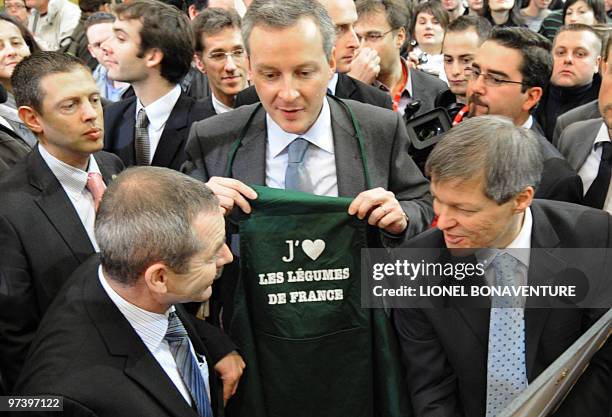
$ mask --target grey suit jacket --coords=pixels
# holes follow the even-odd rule
[[[559,116],[556,123],[553,136],[553,144],[557,146],[561,134],[566,127],[575,122],[592,119],[596,119],[601,117],[598,104],[598,100],[595,100],[575,108]]]
[[[559,139],[557,146],[560,151],[565,157],[570,165],[577,171],[582,167],[592,149],[597,134],[603,122],[601,117],[597,119],[586,120],[573,123],[564,129]]]
[[[348,114],[337,101],[328,97],[331,113],[339,196],[353,197],[366,189],[380,187],[393,192],[410,220],[405,236],[410,237],[425,230],[431,223],[433,215],[427,181],[420,172],[408,154],[408,139],[404,124],[398,115],[388,110],[350,100],[342,100],[351,107],[362,130],[371,183],[368,188],[365,178],[356,134]],[[250,115],[256,112],[237,153],[230,176],[248,184],[265,185],[266,159],[266,111],[256,104],[241,107],[231,112],[194,123],[192,127],[186,148],[188,159],[182,171],[206,182],[211,176],[227,176],[228,154]]]

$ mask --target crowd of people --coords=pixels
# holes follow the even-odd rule
[[[424,0],[131,0],[116,4],[104,0],[5,0],[0,24],[0,395],[60,396],[64,415],[109,416],[339,416],[354,415],[495,417],[612,307],[608,248],[612,248],[612,38],[608,21],[612,2],[601,0]],[[392,308],[380,316],[340,317],[334,306],[354,302],[338,295],[315,304],[336,327],[326,335],[300,331],[307,311],[277,305],[280,319],[278,333],[257,330],[257,319],[272,323],[277,317],[240,283],[246,271],[255,270],[244,258],[255,258],[241,221],[268,206],[258,203],[260,185],[322,197],[312,202],[346,201],[345,217],[363,227],[365,239],[353,241],[354,248],[521,249],[544,254],[542,258],[496,256],[487,268],[493,282],[530,283],[540,279],[541,269],[595,269],[600,280],[588,290],[601,302],[580,308],[501,308],[494,297],[477,310],[450,298],[444,308]],[[603,343],[556,412],[558,416],[612,417],[612,342]],[[415,125],[436,115],[449,125],[427,145],[428,160],[417,164]],[[339,369],[319,378],[318,369],[333,367],[337,352],[371,370],[365,390]],[[320,240],[298,234],[309,262],[335,250]],[[560,255],[560,248],[598,248],[601,259],[567,259]],[[361,327],[372,339],[366,347],[334,338]],[[308,227],[278,215],[278,230],[295,232]],[[322,387],[296,389],[308,371]],[[257,237],[260,250],[276,253],[268,235]],[[234,318],[253,324],[247,340]],[[363,355],[371,351],[384,352],[385,364]],[[28,410],[43,416],[54,409]],[[278,363],[265,364],[272,351]],[[258,312],[244,321],[245,310]],[[295,203],[296,214],[309,214]],[[345,273],[358,283],[360,274]]]

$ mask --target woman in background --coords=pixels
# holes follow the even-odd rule
[[[514,26],[525,26],[525,22],[520,14],[521,2],[516,0],[484,0],[484,4],[483,6],[484,12],[483,16],[488,19],[493,26],[505,26],[509,27]]]
[[[11,79],[12,74],[16,65],[32,53],[41,51],[30,32],[16,19],[4,13],[0,13],[0,83],[7,92],[8,97],[6,102],[0,105],[0,114],[10,125],[13,131],[19,135],[31,148],[36,144],[36,138],[32,132],[26,127],[18,116],[12,88]]]
[[[416,6],[414,10],[414,18],[410,32],[412,37],[411,43],[413,47],[410,56],[412,61],[417,64],[417,68],[436,76],[441,76],[444,80],[444,71],[442,49],[442,43],[445,31],[449,23],[449,15],[438,0],[429,0]]]

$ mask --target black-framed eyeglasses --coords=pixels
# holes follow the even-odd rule
[[[240,60],[245,57],[246,53],[244,49],[236,49],[236,50],[228,52],[217,51],[212,53],[208,54],[208,58],[212,60],[217,62],[221,62],[225,61],[228,57],[232,57],[233,60]]]
[[[485,85],[491,87],[498,87],[504,84],[510,84],[525,85],[525,82],[519,81],[507,80],[498,75],[486,73],[487,74],[481,73],[480,69],[471,66],[464,68],[464,74],[468,80],[475,81],[482,75]]]
[[[377,32],[368,32],[364,35],[363,36],[358,34],[356,34],[357,37],[360,42],[364,39],[369,42],[375,43],[383,39],[388,34],[396,30],[397,29],[390,29],[390,30],[383,33]]]

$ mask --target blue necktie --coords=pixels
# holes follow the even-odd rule
[[[285,176],[285,189],[301,191],[311,193],[314,191],[310,177],[305,165],[304,157],[309,146],[309,142],[305,138],[298,137],[291,142],[288,147],[288,164]]]
[[[492,306],[490,314],[487,373],[487,396],[486,417],[495,417],[519,394],[525,389],[528,383],[526,374],[525,357],[525,337],[524,310],[520,299],[516,297],[492,297]],[[497,256],[492,263],[496,273],[496,286],[517,286],[517,272],[519,273],[519,261],[506,252]]]
[[[171,352],[174,357],[179,372],[195,403],[199,417],[213,417],[211,405],[207,393],[206,382],[202,376],[197,362],[195,358],[191,353],[189,339],[186,330],[175,312],[171,312],[169,318],[168,329],[164,338],[168,342]]]

